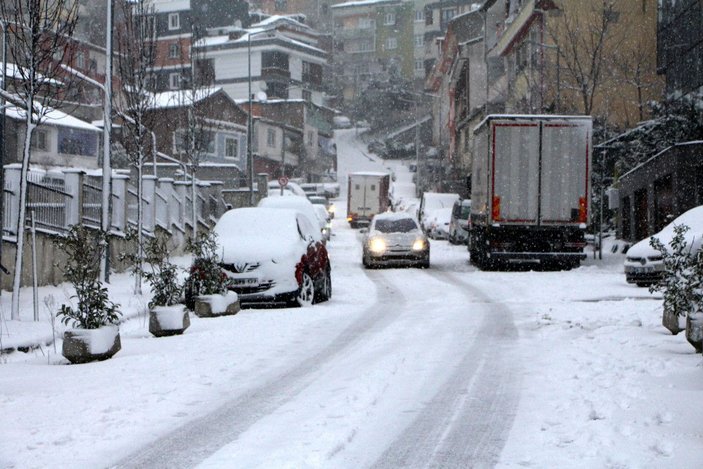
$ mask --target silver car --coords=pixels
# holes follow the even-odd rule
[[[407,266],[425,268],[430,267],[430,244],[416,220],[410,215],[404,212],[386,212],[374,216],[367,230],[363,230],[364,235],[363,242],[363,267],[368,268],[378,266]]]

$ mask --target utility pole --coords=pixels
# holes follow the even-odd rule
[[[0,121],[0,271],[0,275],[8,273],[2,265],[2,245],[4,230],[4,164],[5,150],[6,146],[5,129],[6,104],[3,93],[0,93],[0,104],[1,108]],[[0,25],[2,28],[3,39],[2,52],[2,71],[0,88],[3,92],[7,90],[6,82],[7,74],[7,41],[8,35],[7,28],[8,24],[4,21],[0,21]],[[3,290],[0,287],[0,292]]]

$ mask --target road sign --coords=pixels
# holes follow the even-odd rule
[[[288,177],[284,176],[282,176],[278,178],[278,182],[281,187],[285,187],[288,183],[289,181]]]

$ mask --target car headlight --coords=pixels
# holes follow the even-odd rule
[[[330,205],[327,210],[328,210],[329,213],[334,214],[336,209],[334,205]]]
[[[371,252],[378,253],[383,253],[386,249],[386,244],[384,240],[380,238],[372,238],[369,242],[369,249]]]
[[[418,239],[414,241],[412,248],[412,250],[416,251],[420,251],[424,249],[426,245],[424,240],[422,239]]]

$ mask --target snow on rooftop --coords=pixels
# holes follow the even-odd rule
[[[338,4],[329,6],[332,8],[340,8],[360,6],[365,6],[377,4],[382,4],[386,3],[393,2],[393,0],[359,0],[357,1],[352,1]]]
[[[281,15],[273,15],[257,23],[252,25],[253,28],[262,27],[273,25],[280,22],[288,22],[297,26],[303,28],[307,30],[312,30],[309,26],[289,16]]]
[[[196,103],[213,95],[222,89],[218,87],[208,87],[195,90],[195,94],[194,96],[191,90],[180,90],[168,91],[155,94],[152,108],[158,109],[179,107],[191,104],[195,101]]]
[[[79,119],[59,110],[53,109],[48,109],[43,112],[45,124],[67,127],[78,129],[100,132],[101,129],[89,123]],[[9,118],[22,121],[26,119],[26,113],[23,109],[13,106],[9,106],[6,110],[6,114]]]

